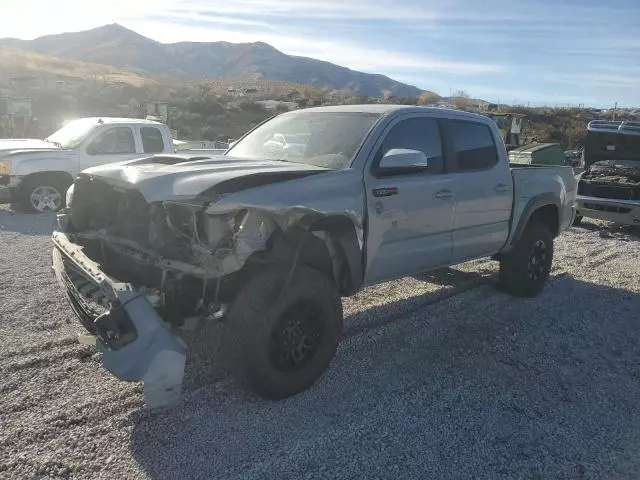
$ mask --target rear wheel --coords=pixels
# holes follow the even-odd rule
[[[232,356],[232,366],[238,379],[263,398],[280,399],[299,393],[314,384],[327,368],[336,351],[342,328],[343,317],[341,299],[334,282],[324,274],[308,267],[299,267],[285,286],[289,273],[288,268],[273,268],[256,275],[238,294],[227,316],[228,327],[231,335],[227,346]]]
[[[19,204],[24,210],[32,212],[56,212],[64,206],[66,192],[72,181],[49,175],[39,175],[25,179],[24,183],[20,187],[18,195]]]
[[[532,297],[536,295],[542,290],[548,279],[551,269],[553,257],[553,237],[548,226],[538,221],[532,221],[526,228],[513,250],[504,256],[500,262],[499,282],[503,290],[516,296],[525,297]]]

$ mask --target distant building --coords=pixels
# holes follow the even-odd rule
[[[227,92],[228,96],[238,97],[242,97],[246,96],[246,92],[245,89],[241,88],[233,87],[228,87]]]

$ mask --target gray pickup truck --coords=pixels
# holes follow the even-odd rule
[[[176,332],[195,317],[204,322],[223,322],[223,344],[229,351],[238,378],[263,398],[281,399],[308,388],[322,375],[336,352],[343,321],[341,297],[353,294],[366,286],[482,257],[491,257],[500,262],[499,280],[504,290],[518,296],[534,296],[545,286],[552,264],[554,238],[571,225],[575,215],[576,183],[571,167],[511,167],[495,121],[479,115],[440,109],[385,105],[319,107],[286,113],[269,120],[247,133],[222,156],[205,158],[175,155],[158,155],[81,171],[67,194],[67,208],[58,214],[60,230],[53,232],[53,267],[76,313],[100,349],[104,366],[123,381],[145,381],[145,397],[151,406],[173,401],[179,394],[187,348]],[[304,138],[304,147],[279,153],[270,141],[278,134]]]

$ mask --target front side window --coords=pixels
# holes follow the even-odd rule
[[[145,153],[160,153],[164,151],[164,143],[161,131],[157,128],[153,127],[141,127],[141,135],[143,147]]]
[[[498,163],[498,154],[491,129],[487,126],[482,124],[463,121],[451,121],[451,132],[459,170],[466,171],[483,170],[492,167]]]
[[[385,138],[377,157],[380,158],[389,150],[398,148],[422,151],[426,156],[428,164],[427,171],[432,174],[442,173],[444,170],[444,163],[442,147],[439,126],[437,120],[426,118],[411,118],[399,122],[391,129]]]
[[[93,140],[87,148],[87,153],[92,155],[101,154],[126,154],[135,153],[135,142],[131,128],[127,127],[117,127],[106,130]]]

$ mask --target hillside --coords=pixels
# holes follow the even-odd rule
[[[327,62],[305,57],[290,56],[265,43],[236,44],[225,42],[183,42],[172,44],[162,44],[116,24],[112,24],[85,31],[45,36],[32,40],[0,39],[0,46],[8,46],[69,60],[96,63],[134,71],[146,75],[163,75],[213,78],[230,77],[240,78],[252,76],[267,80],[280,81],[310,85],[331,90],[348,90],[357,94],[369,96],[380,96],[387,90],[397,97],[410,97],[419,95],[422,90],[382,75],[359,72]]]
[[[0,77],[5,73],[15,75],[33,74],[38,76],[53,77],[57,80],[73,80],[77,81],[102,80],[107,79],[111,82],[120,82],[134,86],[139,86],[156,83],[156,81],[133,72],[120,69],[110,66],[78,61],[65,60],[51,56],[23,50],[11,47],[0,46]]]

